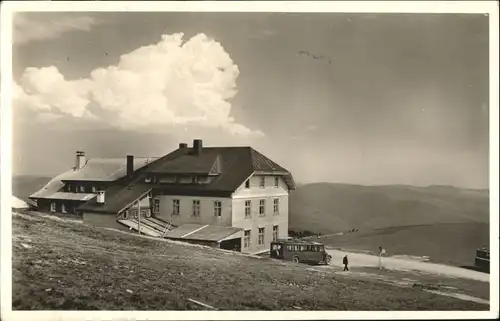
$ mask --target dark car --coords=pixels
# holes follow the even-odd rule
[[[475,265],[477,267],[484,270],[489,271],[490,265],[490,252],[489,248],[483,247],[476,250]]]

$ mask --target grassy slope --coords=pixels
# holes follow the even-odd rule
[[[363,186],[342,184],[320,183],[304,185],[291,193],[290,198],[290,228],[325,233],[332,233],[356,228],[360,230],[398,226],[459,222],[474,222],[489,223],[489,214],[488,191],[470,190],[436,186],[432,187],[390,186]]]
[[[45,185],[52,178],[46,177],[35,176],[29,175],[19,175],[13,177],[12,182],[12,194],[22,200],[26,201],[30,195],[37,191]]]
[[[135,309],[168,310],[197,309],[186,302],[186,298],[192,298],[225,310],[234,309],[283,310],[298,306],[304,309],[347,310],[487,310],[487,306],[432,294],[416,288],[400,288],[376,281],[358,279],[343,275],[316,272],[307,270],[307,266],[256,258],[205,248],[165,242],[104,230],[93,229],[77,223],[60,222],[41,218],[16,216],[13,219],[13,309],[87,309],[130,310]]]

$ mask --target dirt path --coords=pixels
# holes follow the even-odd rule
[[[463,278],[484,282],[490,282],[489,274],[461,268],[450,266],[419,261],[408,259],[388,257],[383,257],[382,260],[383,267],[390,270],[409,271],[416,271],[439,275],[443,275],[448,277]],[[361,253],[355,253],[331,249],[327,249],[328,253],[332,256],[332,266],[341,267],[343,256],[347,254],[349,259],[349,266],[356,267],[378,267],[378,256]]]

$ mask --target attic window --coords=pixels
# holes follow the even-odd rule
[[[250,188],[250,179],[248,179],[245,183],[245,188],[248,189]]]
[[[265,176],[261,176],[260,179],[260,185],[259,183],[260,188],[265,188]]]
[[[279,187],[279,177],[275,177],[274,180],[274,187]]]

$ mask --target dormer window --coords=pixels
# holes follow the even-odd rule
[[[259,183],[260,188],[265,188],[265,176],[261,176],[260,179],[260,185]]]

